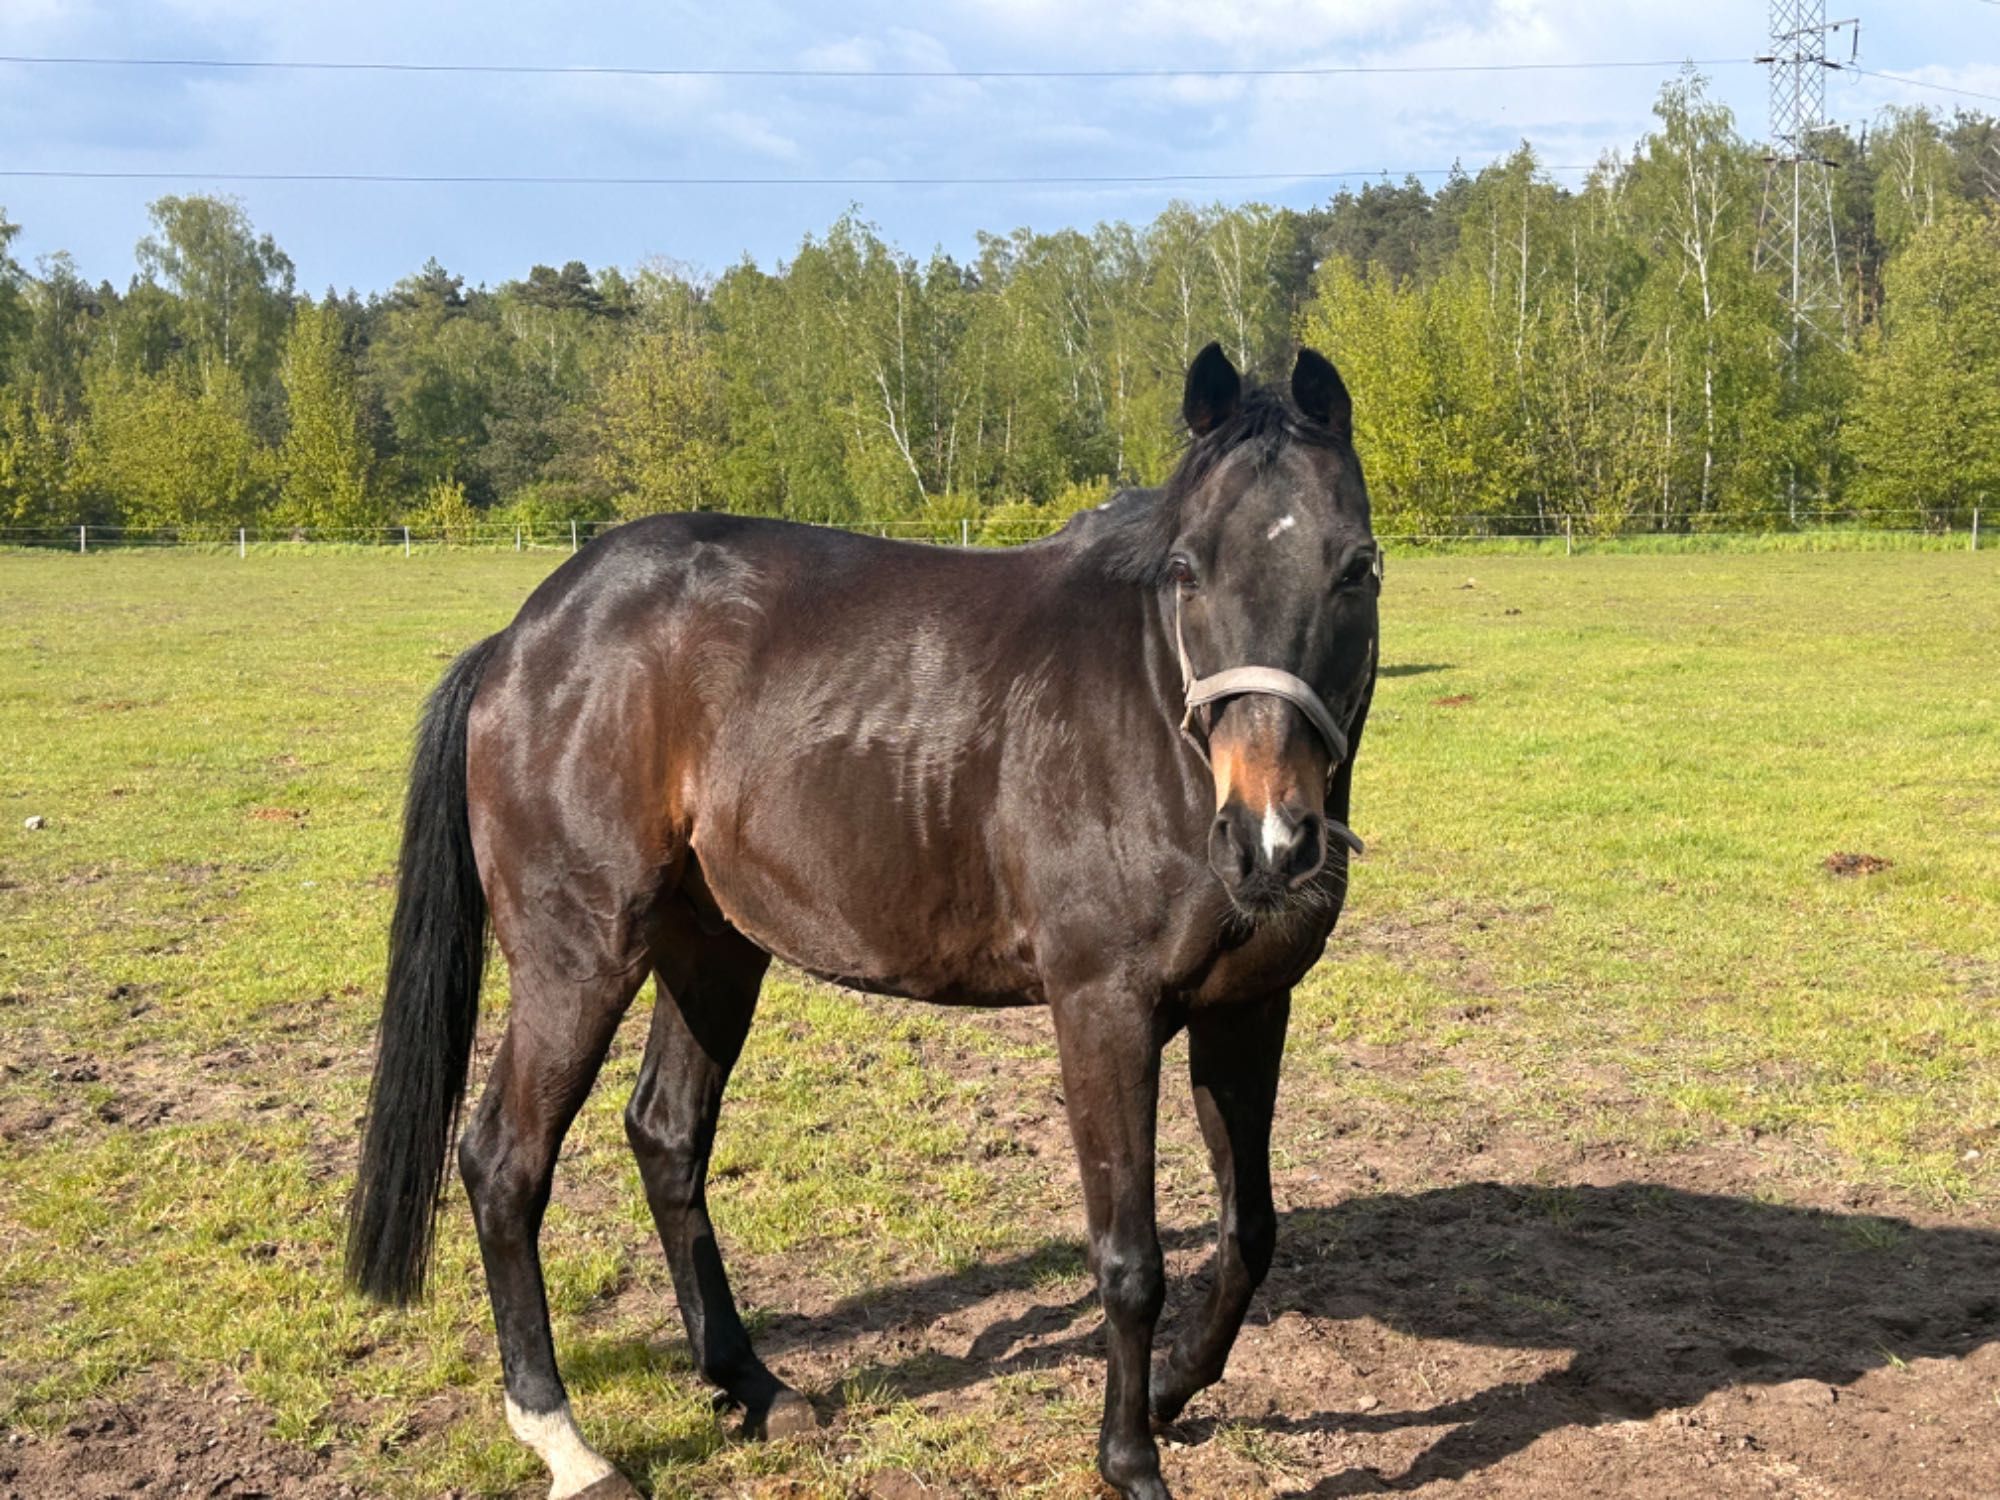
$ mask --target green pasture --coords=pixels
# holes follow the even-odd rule
[[[1724,1140],[1769,1150],[1771,1196],[1853,1185],[1872,1201],[1987,1217],[2000,1156],[2000,553],[1897,551],[1390,557],[1383,603],[1385,668],[1358,773],[1355,827],[1367,839],[1340,934],[1298,1001],[1284,1108],[1332,1097],[1523,1142],[1624,1150],[1631,1170]],[[365,1308],[338,1289],[336,1243],[376,1008],[404,755],[419,699],[452,653],[501,624],[560,556],[438,553],[0,555],[0,1420],[47,1428],[95,1393],[228,1377],[270,1408],[286,1438],[332,1448],[370,1490],[508,1492],[538,1473],[506,1434],[469,1216],[453,1190],[430,1304],[408,1315]],[[1015,1154],[1013,1078],[1048,1059],[1044,1032],[855,997],[777,974],[723,1120],[713,1210],[749,1293],[794,1277],[806,1302],[1031,1254],[1051,1286],[1083,1292],[1073,1174]],[[661,1260],[618,1126],[642,1021],[636,1013],[568,1154],[545,1242],[560,1343],[586,1430],[658,1494],[696,1494],[783,1474],[804,1494],[845,1494],[867,1473],[896,1468],[944,1485],[970,1474],[1003,1493],[1089,1494],[1095,1395],[1010,1377],[994,1400],[1046,1439],[1030,1455],[994,1439],[993,1411],[930,1411],[856,1372],[811,1394],[842,1409],[834,1436],[766,1448],[733,1442],[680,1354]],[[1886,862],[1864,874],[1829,870],[1837,853]],[[503,977],[489,987],[488,1021],[505,1012]]]

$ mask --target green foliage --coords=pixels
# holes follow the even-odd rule
[[[1059,525],[1062,517],[1056,513],[1053,506],[1039,506],[1029,501],[1016,500],[1002,503],[990,509],[976,525],[974,534],[981,545],[994,546],[1016,545],[1032,541],[1049,534]]]
[[[0,372],[7,368],[14,344],[22,335],[28,320],[27,306],[23,293],[25,274],[9,253],[9,247],[18,234],[21,227],[7,219],[4,207],[0,207]]]
[[[418,504],[407,514],[406,523],[411,531],[424,537],[441,539],[447,545],[465,545],[476,539],[482,516],[469,502],[465,486],[455,478],[447,475],[435,479],[426,487]]]
[[[1478,275],[1459,274],[1429,285],[1396,282],[1380,267],[1361,275],[1350,261],[1336,260],[1321,269],[1314,302],[1302,322],[1301,337],[1337,360],[1356,399],[1356,437],[1365,461],[1381,530],[1447,530],[1465,516],[1503,513],[1514,497],[1512,414],[1495,341],[1490,288]]]
[[[1881,515],[1996,503],[2000,495],[2000,342],[2000,218],[1961,207],[1912,232],[1904,253],[1892,262],[1884,282],[1889,295],[1883,319],[1865,341],[1861,359],[1860,389],[1848,435],[1855,473],[1852,483],[1859,505]]]
[[[242,371],[252,383],[268,376],[275,364],[286,325],[293,284],[293,265],[268,234],[257,235],[241,205],[232,198],[168,196],[155,201],[150,210],[155,232],[138,243],[137,255],[142,276],[173,293],[187,353],[200,363],[215,362]]]
[[[609,519],[613,513],[607,506],[599,506],[583,501],[569,486],[531,485],[516,491],[506,503],[486,513],[501,535],[510,535],[518,528],[527,540],[567,539],[570,521],[595,522]]]
[[[1901,249],[1918,233],[1933,226],[1956,205],[1962,203],[1958,164],[1936,118],[1926,108],[1889,108],[1877,125],[1871,153],[1875,159],[1874,234],[1891,253]]]
[[[382,508],[369,492],[369,454],[360,430],[356,377],[343,343],[339,319],[332,306],[317,306],[307,299],[296,308],[284,352],[282,375],[288,406],[288,427],[277,458],[280,475],[279,496],[273,519],[280,525],[320,530],[360,528],[381,524]]]
[[[25,385],[0,389],[0,526],[51,527],[93,518],[87,490],[79,471],[75,430],[45,405],[35,387]]]
[[[1054,518],[1065,519],[1082,511],[1094,508],[1108,501],[1116,488],[1111,480],[1104,478],[1072,481],[1059,486],[1043,509]]]
[[[100,296],[84,282],[68,255],[59,253],[40,262],[40,276],[27,279],[25,297],[27,326],[17,346],[16,367],[19,384],[36,387],[38,399],[69,418],[80,414],[86,361],[90,351],[92,321],[104,315]]]
[[[408,485],[417,490],[440,478],[470,471],[487,438],[487,425],[495,388],[511,367],[511,349],[482,293],[466,298],[460,280],[432,261],[416,276],[399,283],[378,315],[369,353],[367,379],[371,397],[385,413],[399,469]]]
[[[624,517],[713,507],[720,501],[718,457],[721,415],[716,376],[708,346],[690,324],[688,300],[663,290],[606,380],[600,410],[599,474],[614,496],[614,509]]]
[[[127,526],[170,529],[189,538],[216,538],[239,526],[254,524],[270,493],[270,454],[252,434],[244,379],[230,366],[216,361],[204,370],[172,369],[151,375],[112,368],[101,371],[88,387],[87,459],[89,479]]]
[[[1776,282],[1753,272],[1761,173],[1755,155],[1736,134],[1728,110],[1708,98],[1700,78],[1687,77],[1664,90],[1655,110],[1661,122],[1631,174],[1632,212],[1649,226],[1650,272],[1635,293],[1634,318],[1645,336],[1657,406],[1657,515],[1664,520],[1723,511],[1751,517],[1776,503],[1769,475],[1756,466],[1758,423],[1770,421],[1782,372]]]
[[[914,524],[897,534],[915,536],[938,542],[956,542],[971,538],[981,525],[981,509],[975,497],[961,493],[948,492],[928,496],[911,520]]]

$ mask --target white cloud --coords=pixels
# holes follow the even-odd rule
[[[879,71],[884,50],[878,39],[851,35],[845,38],[804,48],[797,54],[798,66],[811,69],[868,72]]]
[[[764,117],[741,110],[725,110],[708,117],[713,129],[723,138],[768,158],[789,162],[799,162],[805,157],[797,141],[777,130]]]

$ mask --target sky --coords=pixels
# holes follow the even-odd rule
[[[434,257],[472,283],[496,284],[569,259],[631,267],[658,257],[714,272],[748,255],[770,267],[850,207],[911,253],[975,254],[978,232],[1147,220],[1173,199],[1310,206],[1347,182],[1463,163],[1473,170],[1529,139],[1552,170],[1580,168],[1639,139],[1670,69],[1221,79],[718,79],[48,66],[0,61],[0,169],[189,173],[173,182],[0,178],[0,208],[24,229],[13,250],[20,261],[67,249],[87,277],[126,283],[151,199],[168,192],[228,191],[295,261],[301,289],[383,290]],[[958,0],[910,6],[777,0],[531,5],[518,0],[288,0],[0,0],[0,55],[699,68],[1137,70],[1751,58],[1765,51],[1766,0]],[[1990,0],[1830,0],[1832,15],[1862,17],[1862,66],[2000,96],[2000,4]],[[1272,173],[1274,181],[1161,184],[890,186],[627,186],[212,183],[201,172],[301,172],[878,178]],[[1859,123],[1890,103],[1985,106],[1870,78],[1831,78],[1828,116]],[[1741,63],[1705,70],[1747,134],[1761,138],[1768,120],[1765,70]]]

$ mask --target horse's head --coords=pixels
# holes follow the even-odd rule
[[[1299,352],[1288,392],[1244,391],[1237,370],[1213,343],[1188,370],[1183,410],[1193,441],[1168,489],[1163,512],[1174,528],[1160,577],[1189,685],[1187,732],[1211,763],[1216,811],[1208,842],[1208,860],[1239,910],[1264,916],[1315,899],[1333,844],[1356,845],[1346,826],[1351,759],[1374,684],[1381,557],[1371,531],[1368,497],[1352,442],[1350,397],[1332,363],[1308,348]]]

